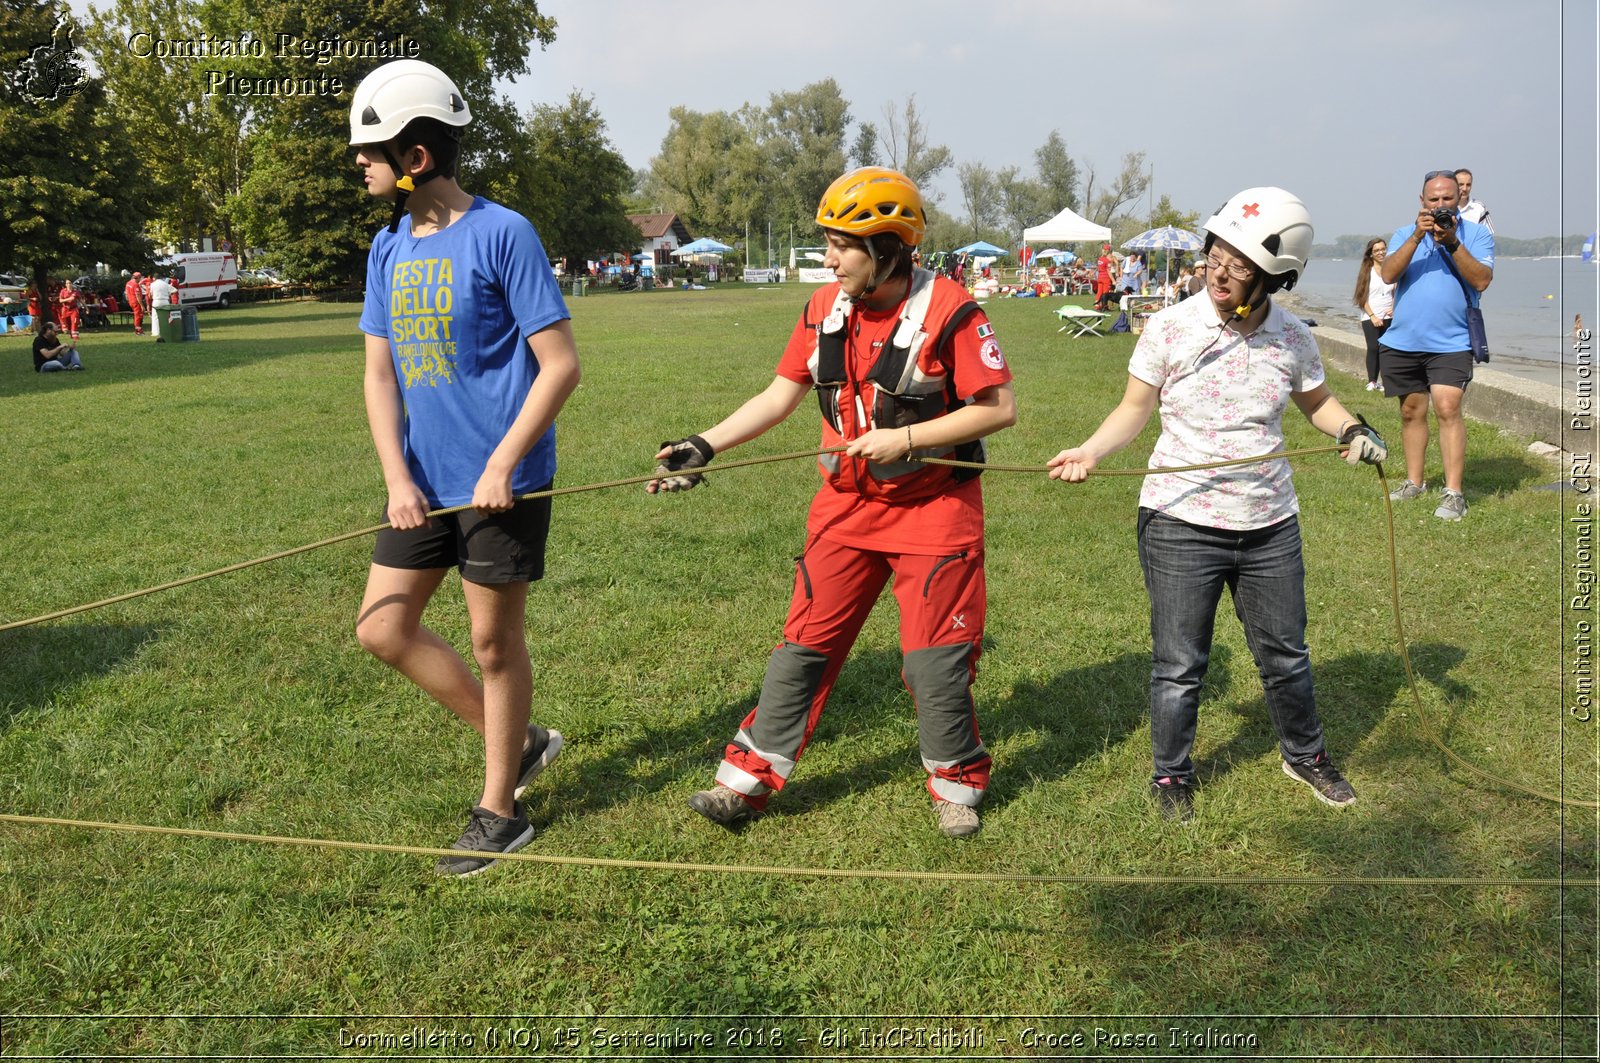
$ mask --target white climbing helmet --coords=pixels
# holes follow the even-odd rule
[[[463,127],[471,122],[471,114],[467,102],[451,79],[434,65],[418,60],[407,59],[393,61],[380,66],[365,77],[354,92],[349,116],[352,146],[384,143],[398,135],[411,120],[423,117],[433,118],[448,126]]]
[[[1303,273],[1312,248],[1314,232],[1309,211],[1298,197],[1278,187],[1255,187],[1238,193],[1221,206],[1202,227],[1209,236],[1224,240],[1257,265],[1265,276],[1281,278],[1281,287],[1289,290]]]

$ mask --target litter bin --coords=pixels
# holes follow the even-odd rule
[[[571,295],[574,297],[581,297],[586,295],[587,283],[587,278],[579,276],[572,279],[571,284]]]
[[[162,308],[152,308],[152,313],[163,313],[168,315],[163,324],[163,331],[171,329],[170,339],[174,342],[198,342],[200,338],[198,318],[198,308],[193,306],[171,306]]]

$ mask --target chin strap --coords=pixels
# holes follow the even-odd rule
[[[1233,315],[1241,321],[1246,320],[1256,307],[1255,301],[1257,297],[1264,294],[1265,281],[1259,274],[1250,292],[1250,300],[1242,303],[1232,311]]]
[[[384,145],[382,149],[384,155],[396,176],[397,193],[388,229],[391,234],[397,230],[399,221],[404,214],[409,196],[418,187],[440,175],[436,167],[414,177],[406,174],[388,146]]]
[[[892,273],[894,266],[893,262],[886,267],[881,266],[870,236],[861,237],[870,258],[874,265],[874,271],[872,279],[868,286],[864,289],[860,296],[852,298],[853,303],[873,294],[882,283],[888,279],[886,272]]]

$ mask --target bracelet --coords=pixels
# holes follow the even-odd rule
[[[905,460],[909,461],[911,459],[913,448],[912,440],[911,425],[906,425],[907,441],[907,450]]]

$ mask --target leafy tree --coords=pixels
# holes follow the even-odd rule
[[[858,128],[849,152],[852,165],[859,167],[879,165],[878,136],[877,127],[871,123],[861,123]]]
[[[203,6],[195,0],[115,0],[108,11],[92,10],[95,16],[85,34],[85,46],[105,78],[110,107],[122,136],[146,148],[145,165],[153,190],[151,234],[161,243],[198,247],[205,235],[232,235],[226,208],[229,196],[237,194],[247,169],[248,151],[242,132],[246,98],[219,92],[206,92],[206,81],[195,64],[152,58],[149,33],[129,33],[129,27],[160,27],[161,35],[193,41],[205,30]],[[227,67],[228,62],[209,63],[205,65]]]
[[[1146,228],[1156,228],[1164,226],[1171,226],[1197,232],[1201,221],[1199,211],[1181,212],[1171,203],[1169,195],[1163,194],[1157,202],[1148,220]]]
[[[972,239],[977,240],[1000,224],[1002,217],[999,186],[993,173],[982,162],[961,164],[958,168],[958,174],[962,201]]]
[[[1058,131],[1052,130],[1045,143],[1036,150],[1034,155],[1039,181],[1043,188],[1048,212],[1042,220],[1052,217],[1064,207],[1079,211],[1078,182],[1078,165],[1067,152],[1065,143]]]
[[[1059,207],[1053,207],[1052,193],[1043,182],[1021,177],[1018,168],[1013,166],[1000,171],[996,176],[1000,210],[1008,229],[1008,233],[1020,234],[1023,229],[1047,220],[1059,212]]]
[[[357,178],[347,131],[349,96],[365,73],[391,58],[414,55],[446,69],[471,103],[474,120],[465,144],[460,178],[469,187],[481,175],[497,179],[509,165],[507,149],[521,121],[513,106],[492,92],[495,80],[527,73],[529,42],[545,45],[554,39],[554,21],[540,14],[536,0],[113,0],[109,11],[97,13],[96,45],[117,111],[141,144],[154,145],[162,156],[156,172],[160,235],[174,242],[208,232],[234,233],[235,243],[258,245],[296,278],[318,284],[343,284],[361,275],[371,235],[388,210],[368,198]],[[259,43],[259,53],[193,60],[144,58],[126,54],[129,37],[154,25],[168,34]],[[297,51],[280,51],[280,38],[295,42]]]
[[[670,124],[659,154],[653,158],[643,185],[648,202],[680,215],[692,231],[741,232],[747,222],[766,216],[770,186],[756,129],[760,121],[759,114],[748,107],[737,113],[723,112],[701,113],[677,106],[669,112]]]
[[[9,146],[0,162],[0,262],[24,266],[38,290],[43,291],[51,270],[66,266],[88,266],[98,262],[143,265],[149,262],[149,248],[141,235],[152,199],[139,156],[112,123],[102,81],[89,77],[75,57],[73,38],[76,28],[68,15],[52,20],[52,6],[33,0],[6,0],[0,7],[0,68],[8,71],[9,90],[0,101],[0,135]]]
[[[576,264],[601,253],[638,244],[639,231],[627,218],[623,199],[632,181],[633,173],[605,136],[605,123],[596,110],[592,99],[573,91],[564,107],[540,105],[533,108],[503,182],[488,190],[500,202],[525,214],[536,225],[548,255]]]
[[[773,93],[764,117],[761,140],[766,170],[774,190],[771,203],[773,224],[810,227],[814,222],[816,205],[829,184],[845,170],[845,135],[849,122],[848,105],[832,77],[808,85],[795,92]]]

